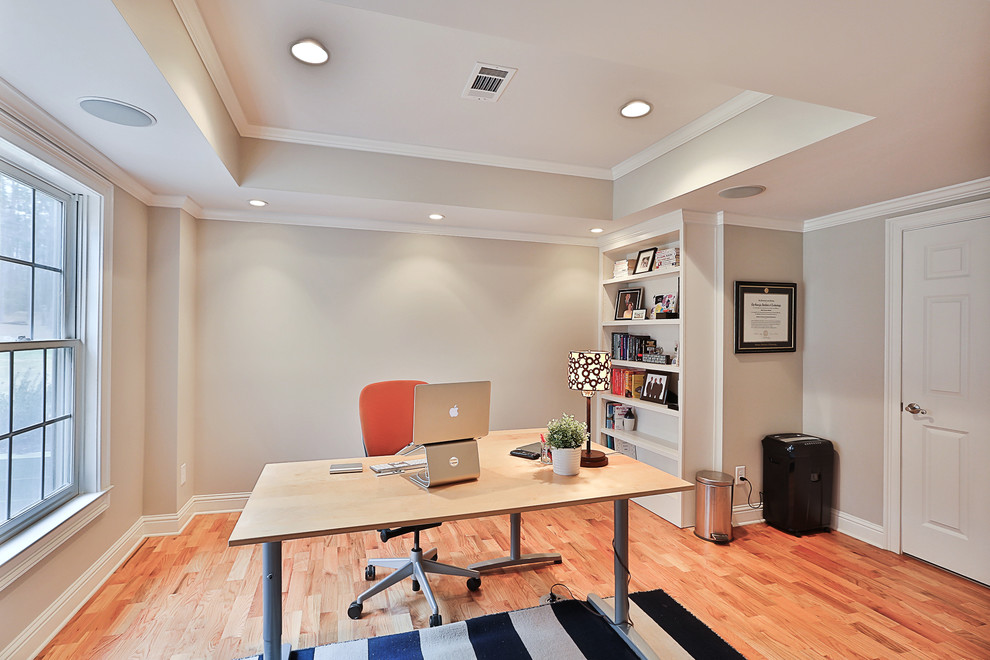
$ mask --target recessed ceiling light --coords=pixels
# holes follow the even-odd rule
[[[591,234],[592,233],[602,233],[604,229],[600,228],[596,228],[598,227],[590,229]]]
[[[429,219],[436,221],[443,220],[445,216],[441,214],[437,213],[434,213],[429,215]]]
[[[623,117],[632,118],[637,118],[642,117],[650,113],[652,106],[648,102],[641,100],[631,100],[622,106],[620,113]]]
[[[268,205],[266,201],[259,199],[252,199],[247,202],[252,206],[257,207],[264,207]]]
[[[718,192],[718,196],[729,199],[735,199],[751,197],[761,194],[766,190],[766,186],[756,185],[746,185],[727,188]]]
[[[117,100],[99,97],[83,97],[78,101],[81,108],[88,113],[96,117],[115,124],[134,127],[146,127],[156,124],[156,118],[146,111],[136,106]]]
[[[330,56],[328,51],[321,43],[314,39],[310,38],[304,38],[292,44],[290,51],[293,57],[302,62],[307,64],[318,65],[326,63]]]

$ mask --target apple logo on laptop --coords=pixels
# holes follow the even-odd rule
[[[458,410],[458,406],[455,404],[454,406],[449,409],[449,414],[451,418],[456,418],[459,414]]]

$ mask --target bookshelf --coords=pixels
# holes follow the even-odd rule
[[[715,292],[711,284],[714,280],[715,248],[715,220],[709,215],[680,211],[639,224],[633,232],[605,240],[600,249],[600,350],[614,351],[613,333],[625,333],[639,339],[622,345],[624,360],[613,355],[613,368],[666,374],[668,393],[676,394],[678,404],[675,408],[615,392],[599,394],[596,405],[598,441],[607,445],[610,439],[617,450],[693,483],[697,470],[713,469],[714,452]],[[615,318],[620,290],[643,289],[639,307],[652,308],[655,297],[673,293],[678,295],[678,318],[643,319]],[[694,525],[694,492],[638,498],[636,502],[680,527]],[[679,248],[680,263],[633,275],[613,276],[613,265],[620,260],[636,259],[640,251],[652,248]],[[677,365],[642,362],[632,353],[649,338],[669,357],[677,346]],[[636,418],[635,431],[609,427],[608,411],[616,405],[631,407]]]

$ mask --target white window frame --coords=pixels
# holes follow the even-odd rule
[[[80,159],[56,144],[14,114],[5,111],[0,102],[0,158],[44,181],[75,196],[77,201],[76,324],[80,340],[75,356],[78,377],[76,395],[78,452],[76,458],[79,494],[0,544],[0,592],[108,509],[111,484],[109,448],[110,342],[113,204],[113,185]]]
[[[11,356],[22,351],[56,348],[73,348],[73,358],[72,463],[72,480],[69,486],[54,497],[38,502],[12,519],[3,523],[0,535],[0,543],[12,537],[22,530],[38,521],[80,493],[80,468],[79,461],[83,442],[80,410],[81,392],[84,382],[83,371],[85,367],[84,361],[77,360],[83,349],[77,321],[78,300],[76,282],[79,276],[77,255],[82,247],[77,239],[78,231],[78,220],[77,205],[82,196],[69,193],[0,158],[0,173],[23,184],[57,199],[63,203],[63,252],[64,256],[62,267],[65,279],[64,301],[64,338],[58,339],[0,342]],[[11,453],[8,459],[12,466],[13,458]]]

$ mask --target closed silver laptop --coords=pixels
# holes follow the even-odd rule
[[[413,444],[424,446],[427,463],[426,468],[408,477],[410,481],[426,488],[440,485],[476,479],[480,476],[480,463],[476,439],[489,434],[490,392],[492,387],[489,381],[477,382],[433,384],[418,385],[415,389]]]

